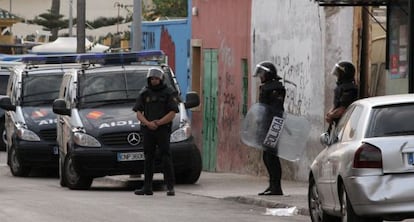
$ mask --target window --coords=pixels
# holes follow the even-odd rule
[[[343,134],[341,141],[343,142],[350,141],[354,139],[355,139],[358,128],[358,126],[361,114],[362,108],[358,106],[356,106],[353,110],[349,118],[344,127]]]
[[[366,137],[383,137],[405,135],[414,135],[414,114],[413,110],[414,108],[414,104],[403,104],[390,106],[386,106],[376,107],[373,109]]]

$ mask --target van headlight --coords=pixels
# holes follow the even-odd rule
[[[84,133],[76,132],[75,132],[73,136],[74,138],[74,143],[80,146],[87,147],[101,147],[101,145],[98,140],[97,141],[94,137]]]
[[[183,141],[189,139],[191,135],[191,126],[188,124],[184,124],[183,126],[173,132],[170,137],[170,142],[173,143]]]
[[[18,128],[17,131],[17,135],[21,140],[30,141],[40,141],[40,137],[37,134],[30,130],[23,128]]]

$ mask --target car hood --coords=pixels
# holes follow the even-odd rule
[[[132,105],[128,106],[122,106],[116,105],[116,107],[112,106],[93,108],[87,108],[79,110],[80,116],[83,122],[83,125],[87,133],[96,137],[108,133],[126,132],[133,131],[140,131],[140,121],[137,119],[136,114],[132,109]],[[173,129],[178,127],[178,120],[174,120]],[[176,115],[176,119],[180,117]]]
[[[414,172],[414,165],[413,161],[409,162],[409,158],[414,158],[414,135],[408,135],[404,136],[385,137],[377,138],[369,138],[364,141],[375,146],[381,149],[382,156],[383,162],[383,173],[395,173]]]
[[[34,107],[30,106],[28,107],[22,107],[22,110],[27,127],[31,130],[35,132],[40,132],[38,131],[45,130],[56,129],[56,125],[57,117],[55,113],[53,113],[51,106],[38,106]]]

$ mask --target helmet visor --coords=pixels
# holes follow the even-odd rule
[[[256,64],[256,69],[253,75],[253,77],[255,77],[263,75],[268,72],[270,72],[270,69],[260,64],[258,64],[257,66]]]
[[[345,73],[345,67],[340,66],[338,63],[336,63],[331,72],[331,74],[337,77],[340,77],[342,73]]]

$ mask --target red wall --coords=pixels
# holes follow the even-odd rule
[[[245,173],[251,171],[256,171],[257,158],[251,156],[257,156],[257,150],[248,148],[241,144],[239,134],[241,122],[243,118],[242,109],[243,102],[242,87],[243,80],[242,65],[242,59],[246,59],[250,65],[250,54],[251,40],[250,36],[251,24],[251,0],[193,0],[192,7],[197,9],[198,15],[192,15],[192,39],[200,39],[202,43],[202,49],[217,49],[219,54],[218,59],[218,121],[217,167],[217,171]],[[202,149],[202,111],[198,112],[193,112],[193,129],[198,146]],[[203,104],[203,95],[201,95],[201,104]]]

